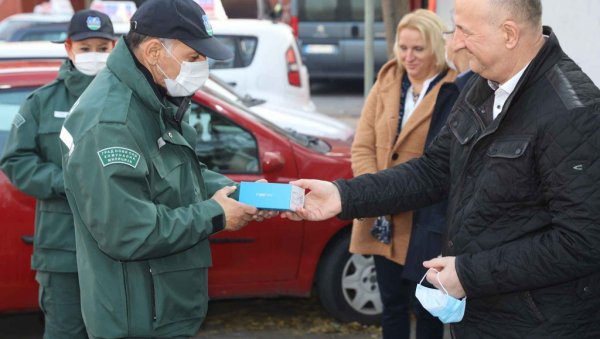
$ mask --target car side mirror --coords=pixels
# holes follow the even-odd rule
[[[268,173],[276,171],[284,167],[285,161],[279,152],[264,152],[262,159],[262,167],[263,173]]]

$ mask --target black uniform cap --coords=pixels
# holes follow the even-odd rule
[[[114,40],[115,38],[113,26],[109,17],[104,13],[94,10],[82,10],[75,13],[71,19],[68,30],[68,34],[67,37],[74,41],[79,41],[92,38],[100,38]]]
[[[193,0],[148,0],[142,4],[132,17],[130,30],[145,35],[157,38],[175,39],[180,41],[201,54],[210,58],[220,60],[228,59],[233,57],[233,53],[225,46],[213,37],[213,31],[206,14],[202,8]]]

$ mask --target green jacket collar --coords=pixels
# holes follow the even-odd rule
[[[73,96],[77,98],[81,95],[91,82],[94,78],[94,76],[89,76],[82,73],[75,68],[70,60],[66,60],[60,67],[57,79],[63,81],[69,93]]]
[[[159,99],[155,93],[152,86],[148,81],[144,75],[136,65],[135,57],[129,49],[125,42],[124,38],[120,38],[108,59],[107,64],[107,68],[123,83],[134,92],[138,99],[153,110],[159,112],[166,106]]]

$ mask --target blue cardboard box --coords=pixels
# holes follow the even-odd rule
[[[291,211],[304,205],[304,189],[290,184],[267,183],[259,182],[241,182],[239,189],[239,201],[246,204],[257,207],[259,209],[287,211]]]

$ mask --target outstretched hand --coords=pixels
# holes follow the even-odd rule
[[[223,209],[226,223],[224,226],[224,230],[231,231],[236,231],[247,225],[247,223],[253,220],[258,211],[255,207],[241,203],[229,197],[237,188],[236,186],[226,186],[215,192],[211,199],[215,200]]]
[[[304,207],[291,212],[285,212],[281,214],[282,217],[297,221],[301,220],[318,221],[325,220],[335,216],[342,211],[341,198],[338,188],[332,182],[309,179],[301,179],[289,183],[311,191],[305,196]]]

